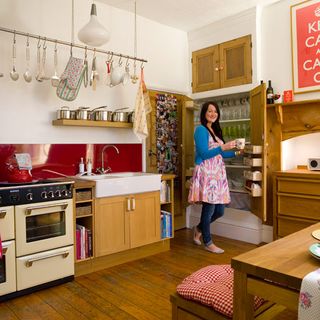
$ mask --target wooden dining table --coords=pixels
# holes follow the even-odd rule
[[[302,281],[307,274],[320,268],[320,261],[309,253],[309,248],[312,244],[320,242],[312,236],[312,232],[320,229],[320,223],[317,223],[304,229],[240,255],[232,258],[231,265],[234,270],[234,307],[233,320],[248,320],[253,319],[253,297],[258,296],[273,302],[294,311],[298,312],[299,294]]]

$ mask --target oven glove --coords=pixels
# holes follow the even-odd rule
[[[73,57],[71,56],[64,71],[60,77],[61,79],[57,88],[57,96],[62,99],[68,101],[72,101],[76,98],[82,82],[87,65],[85,65],[82,59]]]

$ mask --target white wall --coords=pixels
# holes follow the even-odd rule
[[[135,143],[140,142],[130,129],[111,129],[83,127],[53,127],[50,122],[56,117],[56,110],[65,105],[75,108],[82,106],[96,107],[103,105],[108,105],[112,111],[117,107],[134,107],[137,85],[132,84],[110,88],[105,85],[106,68],[104,61],[108,57],[97,53],[98,71],[102,79],[98,84],[95,93],[90,86],[86,89],[82,87],[76,100],[70,103],[65,102],[57,97],[49,81],[39,83],[35,79],[30,83],[25,82],[22,75],[25,70],[25,49],[26,37],[17,36],[17,51],[16,68],[20,75],[19,81],[13,82],[8,75],[12,68],[12,61],[11,57],[13,34],[0,32],[0,72],[4,73],[4,77],[0,79],[1,114],[0,119],[0,143]],[[151,21],[142,17],[138,16],[137,20],[138,34],[138,49],[137,56],[149,60],[144,68],[146,85],[150,88],[175,92],[184,93],[188,91],[189,74],[188,65],[188,42],[186,33]],[[66,41],[71,41],[71,23],[72,9],[71,0],[2,0],[0,8],[0,26],[21,31]],[[134,14],[117,9],[97,2],[98,19],[111,31],[111,39],[102,49],[133,56],[134,48]],[[75,0],[75,42],[80,43],[77,37],[77,32],[89,19],[91,1],[83,0]],[[68,59],[69,47],[58,46],[59,74],[63,71]],[[47,57],[47,75],[53,75],[53,52],[54,44],[48,42]],[[31,68],[34,75],[36,72],[36,50],[37,40],[30,39],[31,51]],[[80,57],[84,56],[83,50],[74,49],[74,56]],[[92,55],[89,51],[89,66],[91,66]],[[137,70],[140,72],[140,63]]]

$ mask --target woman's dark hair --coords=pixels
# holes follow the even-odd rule
[[[207,124],[208,122],[206,118],[206,113],[208,109],[209,105],[213,105],[216,109],[218,115],[217,120],[213,123],[212,123],[211,127],[215,135],[217,136],[225,143],[224,138],[223,140],[222,130],[220,126],[219,119],[220,121],[220,110],[217,104],[217,103],[210,101],[203,103],[202,108],[200,114],[200,121],[203,126],[208,129]],[[214,135],[213,136],[209,129],[208,131],[212,136],[215,142],[217,142]]]

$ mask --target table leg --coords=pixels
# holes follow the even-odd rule
[[[233,300],[233,320],[249,320],[254,319],[254,296],[248,294],[247,287],[247,274],[236,270],[234,272],[234,277]]]

